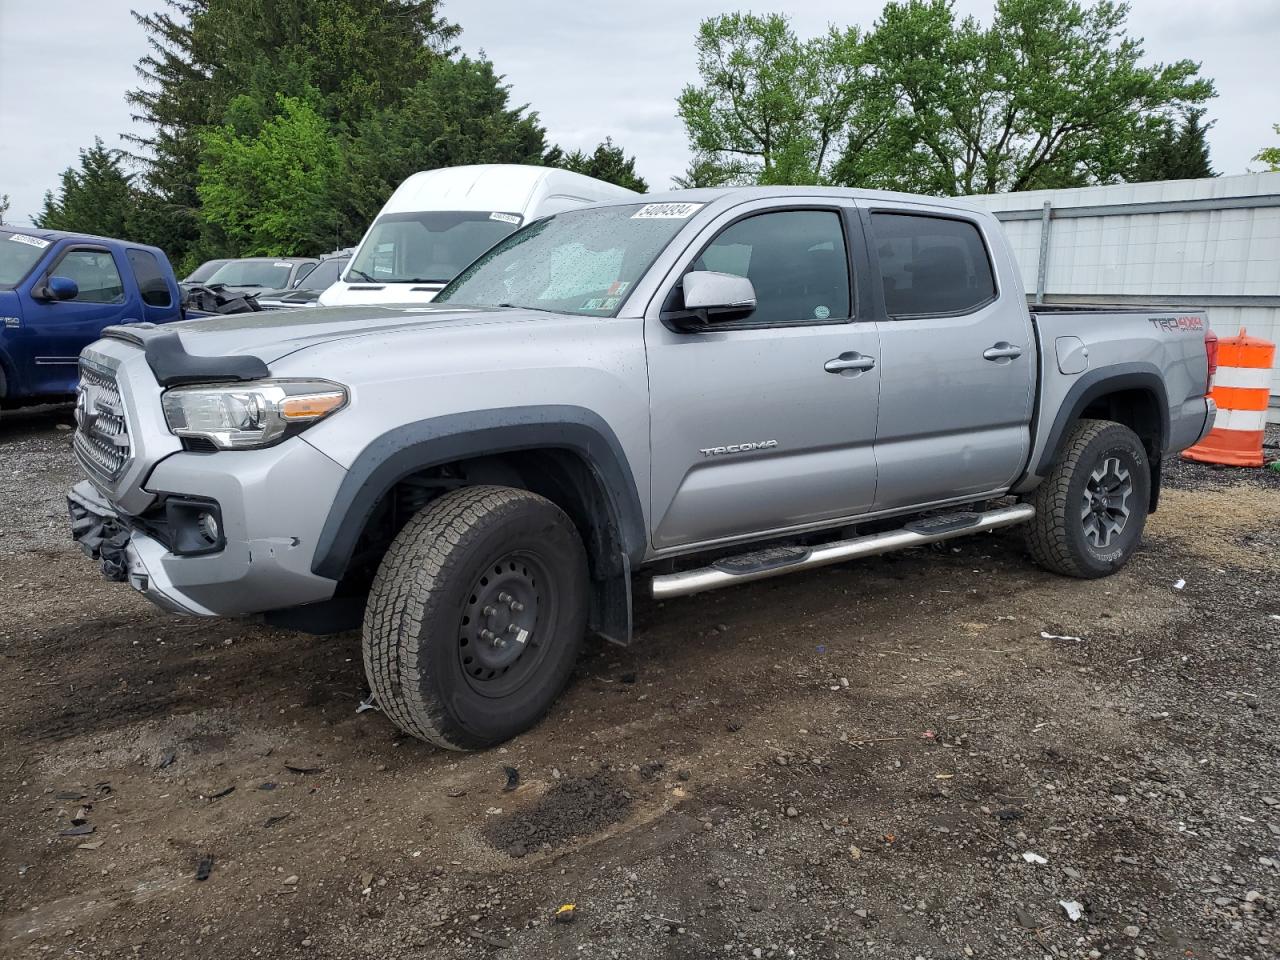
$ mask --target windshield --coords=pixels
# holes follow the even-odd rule
[[[224,284],[229,286],[279,288],[286,287],[293,266],[290,262],[265,260],[232,260],[219,268],[208,278],[208,284]]]
[[[336,257],[321,262],[298,283],[295,289],[317,291],[323,291],[338,280],[340,274],[350,261],[348,257]]]
[[[346,277],[347,282],[379,282],[446,283],[481,254],[518,228],[521,219],[518,215],[499,212],[446,212],[434,211],[385,214],[377,219],[361,246]]]
[[[570,211],[534,222],[482,256],[436,297],[436,301],[479,306],[513,306],[583,315],[612,316],[627,294],[657,256],[701,204],[628,204]]]
[[[224,259],[217,259],[204,262],[188,275],[183,282],[190,283],[204,283],[221,267],[231,261]]]
[[[13,287],[22,280],[41,257],[45,249],[50,245],[50,241],[17,233],[0,230],[0,287]]]

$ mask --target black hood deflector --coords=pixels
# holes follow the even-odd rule
[[[199,383],[252,381],[269,377],[269,369],[261,359],[252,355],[212,356],[192,355],[187,353],[177,332],[167,332],[147,339],[144,347],[146,360],[160,385],[167,387]]]

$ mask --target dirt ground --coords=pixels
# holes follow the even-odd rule
[[[77,474],[67,447],[69,412],[58,408],[0,420],[0,955],[18,957],[293,958],[707,958],[1216,957],[1246,960],[1280,957],[1280,730],[1280,474],[1176,465],[1140,555],[1118,576],[1090,583],[1057,578],[1031,566],[1015,530],[640,609],[632,648],[590,647],[570,688],[541,726],[503,748],[470,756],[443,752],[401,737],[377,711],[355,712],[366,692],[355,634],[316,639],[244,622],[170,618],[98,572],[66,539],[61,496]],[[576,904],[574,923],[552,921],[564,903]]]

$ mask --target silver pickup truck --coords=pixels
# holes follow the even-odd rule
[[[505,740],[536,722],[566,683],[585,633],[628,643],[634,588],[669,598],[1021,523],[1033,560],[1065,576],[1099,577],[1117,570],[1134,551],[1159,494],[1161,458],[1197,442],[1214,422],[1208,390],[1216,344],[1203,313],[1092,308],[1030,310],[997,220],[957,202],[855,190],[744,188],[688,191],[592,206],[532,222],[483,255],[427,306],[338,308],[211,318],[168,327],[118,326],[83,353],[74,447],[89,478],[69,493],[74,536],[105,571],[172,611],[207,616],[261,613],[305,629],[341,629],[361,622],[366,675],[387,716],[409,733],[449,748],[479,748]]]

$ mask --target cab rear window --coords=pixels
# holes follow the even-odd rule
[[[126,255],[145,304],[157,307],[168,307],[172,305],[172,297],[166,276],[154,254],[141,249],[129,249]]]

